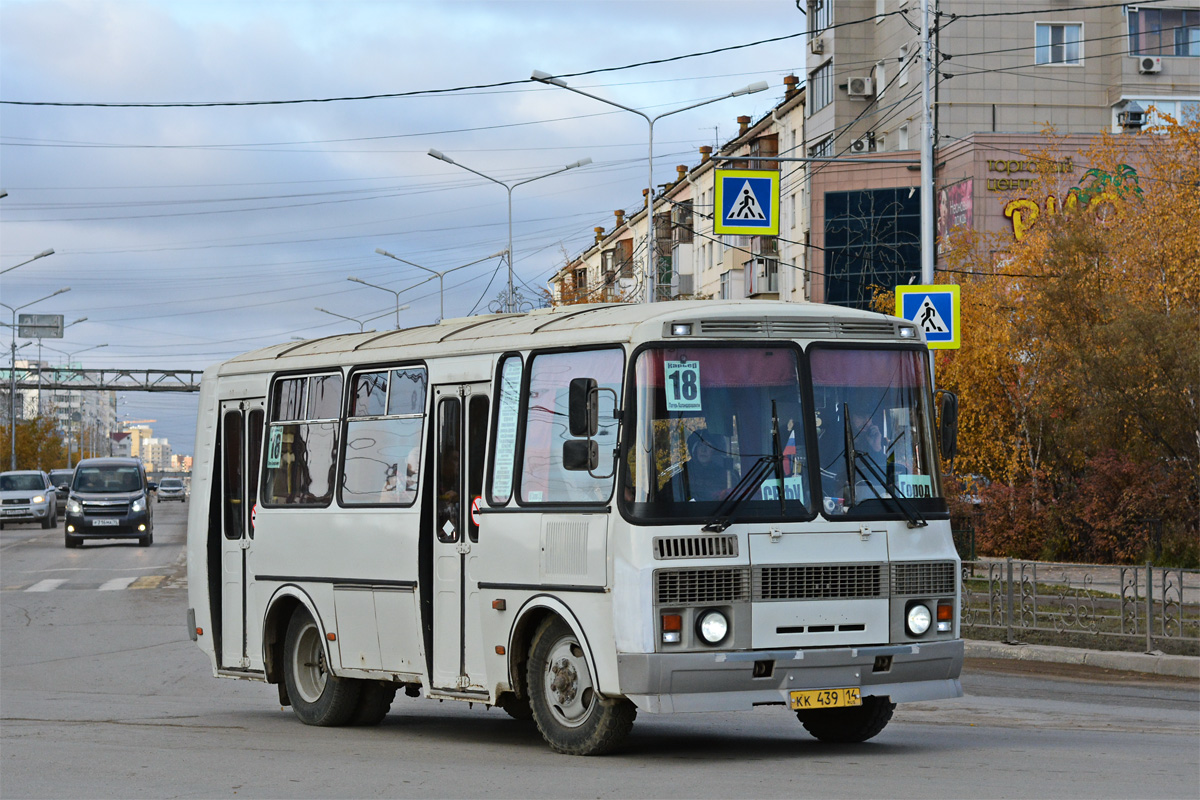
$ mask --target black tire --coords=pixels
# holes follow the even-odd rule
[[[68,533],[64,533],[65,546],[68,548],[75,548],[80,547],[82,543],[80,539]]]
[[[289,623],[284,646],[284,676],[293,711],[305,724],[317,726],[342,726],[350,722],[357,709],[362,687],[360,681],[336,677],[328,668],[321,630],[307,610],[301,607],[295,611]]]
[[[140,537],[139,538],[139,545],[143,547],[147,547],[152,545],[153,541],[153,532],[151,531]]]
[[[350,721],[351,726],[374,726],[379,724],[385,717],[394,699],[397,689],[397,684],[368,680],[361,682],[361,691],[357,707]]]
[[[856,743],[868,740],[879,734],[886,726],[892,717],[895,707],[890,698],[870,696],[863,698],[863,704],[858,707],[797,711],[797,717],[809,733],[822,742],[835,743]]]
[[[599,755],[615,749],[630,732],[636,716],[636,707],[625,698],[604,698],[596,690],[584,652],[572,630],[560,618],[552,617],[542,623],[533,639],[527,666],[527,682],[533,718],[547,743],[556,752],[573,755]]]
[[[508,692],[501,696],[498,701],[497,705],[511,717],[516,720],[528,722],[533,720],[533,711],[528,696],[519,697],[513,692]]]

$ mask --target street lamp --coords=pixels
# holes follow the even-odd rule
[[[531,76],[532,80],[566,89],[601,102],[639,115],[647,121],[649,128],[648,189],[646,204],[646,265],[644,281],[646,296],[645,302],[651,303],[655,301],[656,283],[655,268],[653,264],[653,201],[654,193],[653,170],[653,125],[659,119],[701,106],[738,96],[760,92],[769,88],[767,82],[760,81],[724,95],[695,103],[662,113],[652,117],[644,112],[589,93],[570,86],[563,80],[539,70],[534,70]]]
[[[11,349],[10,392],[10,469],[16,470],[16,417],[15,404],[16,382],[15,378],[16,334],[17,327],[16,318],[18,311],[71,290],[70,287],[64,287],[51,294],[34,301],[15,307],[2,303],[0,305],[10,310],[12,319],[10,326],[12,334]]]
[[[588,157],[547,173],[531,178],[511,183],[507,183],[494,178],[459,163],[435,149],[430,149],[427,155],[458,167],[505,187],[508,194],[508,247],[507,251],[508,271],[508,284],[505,310],[511,313],[514,309],[514,302],[512,238],[512,192],[515,187],[592,163],[592,159]]]
[[[439,322],[444,318],[444,275],[457,270],[477,264],[482,262],[508,253],[510,290],[508,301],[511,305],[511,280],[512,276],[511,269],[511,252],[502,250],[471,262],[442,271],[437,271],[420,265],[397,256],[381,248],[376,248],[375,252],[414,267],[433,274],[439,279]],[[371,286],[375,286],[352,276],[349,280]]]
[[[387,312],[362,320],[336,313],[320,307],[314,307],[317,311],[340,318],[341,319],[353,322],[359,325],[361,334],[364,330],[365,323],[387,316]]]
[[[356,277],[348,277],[347,280],[378,289],[392,293],[395,297],[396,306],[395,313],[396,329],[400,330],[399,312],[411,307],[407,304],[402,307],[399,303],[399,296],[404,290],[395,290],[365,281]]]
[[[29,259],[11,267],[0,270],[0,274],[3,274],[18,268],[34,261],[55,254],[54,248],[50,248]]]
[[[73,424],[76,415],[73,409],[73,395],[69,390],[67,396],[68,407],[67,420],[68,468],[73,466]],[[105,343],[71,351],[66,351],[56,348],[48,347],[44,348],[67,356],[66,364],[69,369],[75,356],[84,352],[109,346]],[[82,430],[82,419],[81,417],[80,455],[82,459],[84,452]],[[39,351],[41,346],[39,339]]]

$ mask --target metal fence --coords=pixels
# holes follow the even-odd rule
[[[968,639],[976,629],[1005,630],[1006,641],[1016,642],[1027,632],[1090,634],[1094,636],[1144,640],[1146,651],[1154,651],[1156,639],[1200,644],[1200,570],[1162,567],[1073,564],[1026,561],[1011,559],[963,561],[962,633]]]

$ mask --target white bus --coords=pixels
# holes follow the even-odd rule
[[[961,697],[960,572],[939,472],[939,438],[952,448],[953,426],[936,422],[926,348],[919,329],[902,319],[820,305],[753,301],[574,306],[454,320],[406,330],[345,335],[267,347],[206,370],[201,391],[188,535],[189,628],[217,676],[276,683],[280,701],[311,725],[377,724],[397,694],[497,705],[518,719],[533,719],[553,750],[573,754],[606,753],[628,733],[638,712],[724,711],[776,704],[792,710],[818,740],[858,743],[882,731],[897,703]],[[953,417],[957,401],[946,395],[942,423]]]

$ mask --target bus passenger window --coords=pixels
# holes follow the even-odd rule
[[[493,470],[491,481],[491,504],[496,505],[508,504],[512,494],[518,421],[520,410],[520,395],[523,366],[520,356],[509,356],[503,360],[499,369],[499,383],[497,405],[497,414],[492,451]]]
[[[272,394],[271,421],[268,431],[262,493],[263,505],[328,505],[332,499],[337,449],[337,435],[342,379],[340,374],[281,379]]]
[[[357,373],[351,379],[352,407],[346,427],[345,453],[340,491],[340,502],[344,505],[393,505],[410,506],[416,501],[419,479],[426,382],[424,367],[398,370]]]

